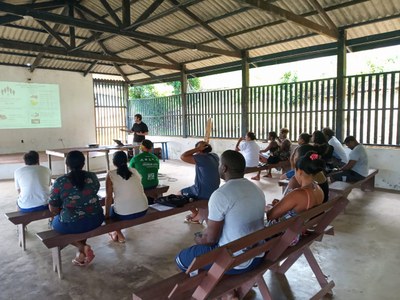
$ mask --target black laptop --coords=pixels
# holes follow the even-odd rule
[[[126,146],[120,141],[122,140],[114,139],[112,140],[119,146]]]

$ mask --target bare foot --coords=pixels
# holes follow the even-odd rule
[[[258,175],[250,178],[253,180],[259,181],[260,179],[260,177]]]

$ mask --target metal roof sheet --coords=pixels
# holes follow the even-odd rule
[[[252,61],[265,63],[276,58],[289,59],[301,53],[313,56],[318,49],[333,49],[337,40],[329,35],[340,29],[345,29],[350,44],[372,47],[380,47],[380,40],[385,43],[400,44],[400,0],[317,0],[324,11],[323,15],[309,0],[273,0],[265,1],[229,0],[175,0],[165,1],[143,0],[130,0],[129,28],[122,29],[123,12],[120,0],[109,0],[105,6],[100,0],[82,0],[74,4],[74,18],[69,17],[67,2],[16,0],[0,1],[0,64],[26,67],[27,63],[32,63],[41,51],[44,55],[36,67],[75,71],[86,73],[92,63],[96,63],[90,72],[94,73],[123,75],[133,81],[140,80],[157,81],[157,76],[175,76],[183,66],[191,72],[207,69],[224,69],[224,66],[240,65],[240,55],[247,50]],[[285,10],[285,17],[276,13],[277,10]],[[257,8],[254,3],[267,6]]]

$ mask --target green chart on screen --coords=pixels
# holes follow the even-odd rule
[[[61,127],[61,119],[60,104],[59,85],[55,84],[42,84],[32,83],[10,82],[0,82],[0,129],[38,128],[56,128]]]

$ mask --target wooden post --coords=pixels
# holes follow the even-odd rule
[[[347,35],[345,30],[340,30],[339,35],[337,55],[337,85],[336,96],[337,94],[336,101],[336,136],[341,142],[344,138],[344,102],[346,94],[346,77],[345,79],[346,73],[346,37]]]
[[[249,109],[249,72],[248,53],[247,51],[243,51],[242,56],[242,100],[241,104],[242,110],[242,115],[241,117],[242,121],[241,132],[241,136],[245,136],[246,134],[249,130],[249,117],[248,119],[249,113],[248,115]]]
[[[188,137],[187,126],[187,78],[186,70],[184,66],[183,65],[181,72],[181,89],[182,109],[182,129],[183,137],[186,138]]]

